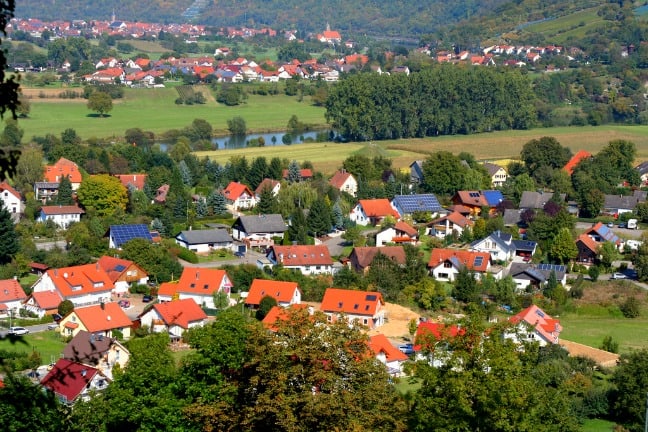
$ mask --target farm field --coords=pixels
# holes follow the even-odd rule
[[[25,132],[25,139],[50,133],[58,135],[67,128],[73,128],[84,140],[92,137],[101,138],[122,138],[126,129],[139,128],[159,134],[172,129],[180,129],[190,125],[193,120],[198,118],[207,120],[218,133],[227,134],[227,120],[237,116],[243,117],[249,130],[259,132],[284,130],[291,116],[296,114],[301,122],[325,127],[324,108],[313,106],[307,96],[299,103],[295,97],[279,96],[270,97],[250,95],[246,104],[233,107],[229,107],[216,103],[208,87],[198,87],[206,95],[207,103],[203,105],[176,105],[177,92],[174,88],[152,89],[126,89],[123,99],[114,101],[114,106],[106,118],[97,118],[86,106],[86,100],[82,99],[65,100],[59,99],[41,99],[37,96],[41,89],[26,89],[27,94],[37,93],[30,99],[31,107],[29,118],[19,120],[19,125]],[[59,94],[60,89],[48,90],[50,94]]]
[[[623,126],[610,125],[597,127],[579,127],[541,128],[529,130],[497,132],[474,135],[460,135],[428,138],[395,140],[367,143],[319,143],[272,147],[272,156],[303,161],[307,160],[313,163],[315,169],[331,175],[345,158],[358,152],[370,157],[380,155],[393,159],[393,166],[398,169],[406,169],[415,159],[424,159],[428,153],[439,151],[449,151],[455,154],[464,151],[471,153],[478,159],[507,162],[518,157],[523,146],[528,141],[545,136],[555,136],[561,144],[570,148],[574,152],[582,149],[595,153],[599,151],[611,141],[619,139],[633,141],[637,147],[637,159],[648,160],[648,128],[640,126]],[[268,147],[197,152],[197,157],[208,157],[220,163],[225,163],[234,155],[240,155],[252,159],[259,156],[268,156]],[[331,151],[331,147],[335,147],[335,151]]]
[[[605,25],[605,21],[597,14],[599,7],[588,9],[551,20],[530,25],[524,30],[535,33],[539,33],[549,38],[553,38],[557,43],[562,43],[570,37],[582,37],[588,32],[592,32],[596,29]]]

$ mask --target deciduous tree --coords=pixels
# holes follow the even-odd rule
[[[125,211],[128,200],[127,190],[121,183],[117,177],[103,174],[90,177],[84,180],[77,191],[78,200],[83,207],[95,209],[98,215],[110,215],[117,209]]]
[[[100,91],[95,91],[89,96],[87,104],[87,108],[98,113],[99,113],[100,117],[103,117],[109,112],[113,109],[113,104],[111,96],[108,93]]]

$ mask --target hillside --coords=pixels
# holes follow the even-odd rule
[[[242,0],[237,2],[213,0],[142,0],[137,2],[128,0],[106,0],[99,2],[87,0],[24,0],[17,2],[16,17],[32,17],[47,20],[66,19],[109,20],[114,10],[117,20],[159,22],[181,22],[196,14],[195,22],[212,26],[246,26],[257,27],[268,25],[278,29],[297,29],[305,35],[311,32],[321,32],[328,24],[346,36],[364,34],[380,36],[418,36],[436,31],[440,26],[481,15],[500,6],[506,0],[462,0],[451,2],[439,0],[402,0],[397,2],[346,0],[302,0],[297,7],[293,0]],[[184,12],[193,5],[192,12]]]

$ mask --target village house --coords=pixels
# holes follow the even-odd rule
[[[423,183],[424,179],[423,166],[423,160],[416,160],[409,165],[410,171],[410,182],[413,184],[419,184]]]
[[[267,266],[271,268],[277,265],[281,265],[284,268],[299,272],[305,275],[334,274],[334,270],[333,261],[326,245],[296,245],[284,246],[274,245],[269,248],[265,258],[257,260],[257,266],[262,269]]]
[[[592,154],[588,152],[583,150],[579,150],[576,154],[574,154],[563,168],[564,171],[571,176],[573,174],[574,170],[579,163],[584,160],[590,159],[592,158]]]
[[[112,292],[114,285],[107,273],[97,264],[88,264],[62,268],[49,269],[36,281],[32,288],[34,293],[41,292],[53,291],[57,292],[62,299],[71,301],[76,307],[101,303],[110,301]]]
[[[35,314],[40,318],[46,315],[53,315],[58,313],[58,306],[63,300],[57,291],[43,291],[41,292],[32,292],[25,301],[23,307],[30,312]]]
[[[59,205],[54,205],[52,206],[43,206],[41,207],[37,221],[44,223],[51,220],[57,226],[62,229],[67,229],[71,223],[80,222],[81,216],[85,211],[76,205],[69,205],[65,206]]]
[[[232,249],[233,245],[233,240],[229,233],[224,229],[210,229],[208,230],[189,230],[181,231],[175,238],[177,244],[194,252],[200,254],[207,254],[212,251],[218,249]]]
[[[438,248],[432,250],[428,266],[431,275],[437,280],[453,282],[461,269],[465,268],[474,273],[476,277],[480,277],[489,271],[491,267],[490,258],[490,254],[486,252],[476,252],[465,250]],[[501,272],[492,275],[497,279],[501,279]]]
[[[399,221],[394,226],[385,228],[376,234],[376,246],[381,247],[390,243],[399,244],[408,244],[417,245],[419,236],[418,230],[405,222]]]
[[[44,171],[44,176],[43,178],[44,182],[59,184],[63,177],[68,176],[73,190],[76,191],[82,182],[82,177],[77,164],[65,158],[61,158],[54,164],[45,166]]]
[[[125,313],[120,305],[115,302],[109,302],[91,306],[77,307],[59,322],[59,331],[62,337],[75,336],[82,330],[100,336],[111,338],[116,336],[113,331],[120,332],[124,339],[129,339],[131,335],[131,330],[132,322]]]
[[[430,193],[431,194],[395,195],[391,202],[392,207],[396,210],[401,217],[409,216],[411,217],[415,213],[427,213],[432,217],[437,217],[440,213],[447,213],[440,204],[436,196]]]
[[[506,261],[511,260],[517,257],[521,259],[529,260],[535,254],[537,243],[533,241],[513,239],[512,235],[498,230],[493,232],[485,238],[473,241],[470,245],[470,250],[480,252],[486,252],[490,254],[491,260],[498,261]]]
[[[138,265],[132,261],[105,255],[96,262],[108,276],[111,281],[114,285],[113,294],[119,297],[129,292],[129,287],[136,285],[145,285],[148,281],[148,273]]]
[[[545,205],[554,198],[554,192],[536,191],[523,191],[520,199],[519,208],[523,210],[530,209],[536,210],[540,210],[544,209]],[[566,199],[566,193],[562,193],[557,195],[559,203],[564,203]]]
[[[333,322],[339,319],[345,319],[350,323],[356,323],[372,329],[382,326],[385,322],[385,303],[381,293],[377,292],[339,289],[335,288],[328,288],[325,292],[320,308],[321,311],[326,314],[329,322]]]
[[[8,316],[11,314],[16,317],[27,297],[23,289],[16,279],[6,279],[4,280],[0,280],[0,316]]]
[[[34,182],[34,198],[44,204],[48,201],[53,200],[58,194],[59,186],[59,182]]]
[[[491,179],[491,186],[495,188],[503,186],[507,180],[508,176],[507,171],[502,167],[493,163],[485,162],[483,165],[487,171]]]
[[[45,389],[53,393],[61,404],[70,406],[78,401],[82,401],[86,402],[90,399],[92,392],[97,392],[105,390],[111,381],[97,369],[87,365],[61,358],[53,366],[46,376],[40,381],[40,385]]]
[[[461,205],[471,209],[471,216],[479,216],[483,209],[488,209],[489,213],[493,213],[498,204],[502,202],[504,198],[501,191],[497,190],[486,190],[482,191],[457,191],[452,198],[452,202],[456,205]]]
[[[261,214],[263,215],[240,216],[235,220],[232,226],[232,235],[234,239],[244,242],[249,247],[268,247],[274,245],[274,239],[284,239],[284,234],[288,228],[281,214]]]
[[[600,244],[587,234],[583,233],[576,238],[575,242],[578,252],[576,259],[578,263],[589,265],[594,264],[598,258],[599,254],[598,252]]]
[[[167,302],[176,299],[192,299],[199,305],[211,309],[216,309],[214,295],[218,293],[222,293],[226,295],[229,302],[230,291],[233,285],[225,270],[193,267],[185,267],[179,280],[175,282],[169,282],[161,284],[158,291],[158,299],[162,302]]]
[[[238,182],[230,182],[226,188],[222,192],[228,203],[234,210],[245,209],[250,209],[256,205],[256,199],[255,194],[251,191],[249,187]]]
[[[63,358],[74,362],[83,364],[97,369],[111,380],[113,377],[113,369],[117,364],[121,370],[124,370],[130,358],[130,353],[126,347],[115,338],[105,337],[101,334],[97,335],[83,330],[80,330],[65,347],[62,354]]]
[[[302,294],[296,282],[281,281],[277,281],[261,279],[254,279],[251,285],[245,301],[245,305],[250,308],[257,309],[262,299],[267,296],[274,298],[279,306],[284,307],[288,307],[292,305],[301,303]]]
[[[276,180],[268,178],[264,178],[258,186],[255,191],[255,196],[258,202],[259,198],[260,199],[262,191],[267,188],[271,191],[273,196],[277,196],[281,188],[281,183]]]
[[[567,281],[567,271],[566,266],[562,265],[550,264],[513,263],[512,263],[509,269],[508,275],[511,276],[516,284],[516,288],[518,292],[523,292],[531,288],[535,290],[542,290],[547,284],[551,277],[552,272],[558,283],[566,287]]]
[[[527,342],[537,342],[540,346],[544,346],[559,343],[559,338],[562,328],[560,321],[551,317],[536,305],[531,305],[517,314],[509,318],[509,322],[516,325],[516,331],[505,334],[504,337],[511,339],[518,343]]]
[[[472,230],[474,222],[456,211],[455,211],[447,215],[434,220],[427,224],[427,233],[428,235],[443,239],[447,236],[455,234],[459,237],[465,230]]]
[[[146,326],[154,333],[166,332],[173,338],[181,338],[184,332],[192,328],[204,326],[207,321],[207,315],[199,305],[191,298],[173,300],[168,302],[158,303],[154,304],[151,308],[141,314],[139,318],[142,326]]]
[[[365,274],[368,271],[376,255],[381,254],[400,266],[404,266],[406,262],[406,256],[404,248],[401,246],[395,246],[373,247],[365,246],[367,247],[354,247],[351,252],[348,259],[348,265],[357,272]]]
[[[415,334],[413,350],[416,352],[415,359],[422,361],[428,361],[430,365],[437,368],[445,365],[452,353],[450,348],[450,344],[454,338],[465,334],[465,330],[456,324],[448,324],[429,321],[420,321]]]
[[[350,220],[360,225],[366,226],[370,224],[375,226],[381,223],[385,217],[391,216],[397,220],[400,220],[400,215],[391,205],[390,201],[387,199],[368,199],[366,200],[359,200],[358,204],[351,210],[350,216]]]
[[[267,330],[274,332],[278,331],[278,322],[287,322],[290,318],[290,313],[297,310],[307,310],[309,315],[312,316],[315,312],[313,307],[306,304],[293,304],[287,307],[273,306],[268,312],[261,322]]]
[[[13,222],[16,223],[18,222],[22,213],[23,213],[24,207],[22,195],[17,191],[10,185],[9,185],[5,179],[0,185],[0,198],[2,202],[3,207],[11,214]]]
[[[343,169],[336,171],[333,177],[329,180],[329,184],[333,187],[341,192],[345,192],[355,197],[357,196],[358,183],[354,176],[350,173]]]
[[[151,232],[146,224],[127,224],[123,225],[111,225],[108,232],[109,242],[109,249],[120,249],[124,243],[136,238],[143,239],[149,242],[154,242],[154,233]]]
[[[119,179],[123,186],[129,190],[133,189],[136,190],[143,190],[148,174],[118,174],[114,175]]]
[[[313,176],[313,173],[311,169],[307,168],[304,168],[299,170],[299,179],[296,181],[307,181],[312,180]],[[282,174],[282,179],[284,180],[288,180],[289,178],[289,170],[287,169],[283,169]]]
[[[376,359],[385,365],[389,374],[395,377],[399,377],[404,375],[404,371],[403,368],[405,363],[409,358],[408,356],[393,346],[384,334],[379,334],[370,336],[369,343],[370,348],[376,357]]]

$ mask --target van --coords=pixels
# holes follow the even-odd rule
[[[10,327],[8,333],[8,334],[13,335],[25,335],[29,333],[29,330],[23,327]]]

